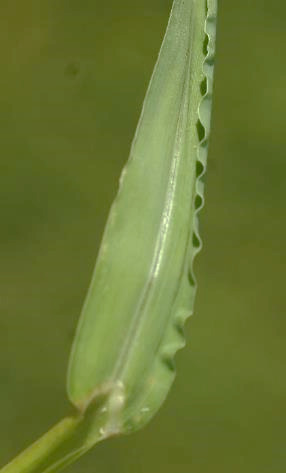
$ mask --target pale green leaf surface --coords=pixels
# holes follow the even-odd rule
[[[216,0],[192,0],[175,0],[166,34],[147,94],[128,162],[121,176],[119,192],[111,209],[91,284],[84,306],[72,351],[68,379],[68,392],[72,403],[82,411],[100,400],[102,404],[102,436],[106,437],[115,433],[132,431],[143,425],[154,415],[166,396],[174,377],[173,357],[176,351],[184,345],[183,324],[192,311],[195,292],[195,284],[192,272],[193,259],[200,247],[197,224],[197,213],[203,202],[203,187],[201,176],[205,169],[210,117],[215,30]]]
[[[131,151],[131,155],[121,177],[119,192],[110,212],[94,274],[81,317],[71,356],[68,379],[69,398],[77,409],[77,414],[66,418],[0,471],[4,473],[55,473],[76,460],[96,443],[112,435],[136,430],[146,423],[158,410],[166,396],[174,378],[174,356],[177,350],[184,345],[183,326],[186,319],[192,312],[196,286],[193,274],[193,260],[201,245],[198,229],[197,214],[203,204],[203,185],[201,179],[206,167],[208,135],[209,136],[215,36],[216,0],[175,0],[166,34],[145,100],[142,113]]]

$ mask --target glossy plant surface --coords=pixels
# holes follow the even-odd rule
[[[203,203],[203,185],[201,179],[206,167],[207,150],[210,121],[216,18],[216,1],[175,0],[159,57],[149,86],[128,162],[120,178],[120,189],[110,212],[92,281],[82,314],[72,351],[68,379],[68,395],[76,410],[75,414],[66,418],[4,468],[2,473],[50,473],[58,471],[76,460],[97,443],[109,437],[139,429],[154,415],[165,399],[174,376],[173,354],[185,344],[182,335],[184,321],[192,312],[195,290],[195,283],[192,267],[194,257],[200,247],[197,214]]]
[[[0,4],[1,67],[0,84],[0,315],[0,386],[1,420],[0,464],[4,464],[59,420],[68,409],[64,382],[72,340],[92,273],[109,208],[116,194],[119,176],[127,158],[144,97],[171,9],[171,0],[108,0],[62,0],[2,0]],[[286,68],[284,57],[286,5],[279,0],[269,2],[228,0],[219,4],[214,111],[206,181],[206,207],[200,215],[200,230],[205,246],[194,264],[198,287],[194,315],[185,326],[187,346],[176,355],[177,377],[165,403],[151,422],[137,433],[103,442],[65,471],[73,473],[147,472],[152,473],[242,473],[286,471],[285,442],[285,409],[286,307],[284,293],[284,262],[286,258],[284,91]]]
[[[197,213],[203,202],[203,186],[201,177],[205,169],[210,118],[216,13],[215,3],[210,1],[207,9],[204,1],[178,1],[174,4],[165,38],[146,97],[128,162],[120,179],[120,189],[109,215],[92,282],[83,310],[71,358],[68,383],[70,400],[82,411],[101,398],[106,418],[105,434],[136,429],[154,415],[167,393],[174,376],[173,358],[176,351],[185,344],[182,332],[185,319],[192,313],[195,289],[192,267],[194,257],[200,245],[197,220]]]

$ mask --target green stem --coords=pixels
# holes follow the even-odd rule
[[[67,417],[60,422],[33,444],[18,456],[10,463],[0,470],[1,473],[32,473],[40,471],[44,471],[52,466],[50,461],[51,457],[54,464],[57,460],[54,456],[61,451],[63,446],[70,440],[77,429],[80,422],[81,422],[80,418],[74,417]]]
[[[94,417],[94,412],[87,416],[76,415],[65,418],[52,428],[38,440],[0,470],[0,473],[54,473],[60,471],[66,466],[75,461],[95,444],[101,440],[100,427]]]

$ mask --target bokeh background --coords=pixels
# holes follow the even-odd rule
[[[168,18],[172,0],[40,0],[1,0],[0,5],[0,337],[0,458],[2,464],[66,414],[65,373],[74,330],[91,275],[108,210],[117,189],[118,176],[127,156],[145,92]],[[200,219],[205,248],[195,264],[199,286],[195,315],[187,325],[188,346],[177,357],[178,377],[165,405],[150,425],[136,435],[105,442],[68,470],[72,473],[256,473],[285,472],[286,396],[285,361],[286,315],[285,287],[286,239],[285,203],[286,147],[285,122],[286,97],[285,26],[286,4],[280,0],[220,0],[215,100],[207,182],[206,207]]]

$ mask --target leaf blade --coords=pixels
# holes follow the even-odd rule
[[[182,326],[191,311],[195,294],[195,286],[191,268],[193,259],[200,246],[198,236],[196,195],[203,199],[203,191],[197,166],[198,160],[205,167],[208,136],[212,79],[211,49],[214,44],[215,31],[209,28],[210,18],[212,27],[215,21],[216,3],[210,0],[207,7],[204,0],[175,0],[166,34],[147,94],[128,163],[121,178],[120,189],[109,216],[90,289],[84,306],[71,357],[68,380],[69,399],[83,411],[100,396],[106,397],[105,410],[106,414],[105,435],[132,430],[140,427],[152,417],[166,396],[174,377],[172,360],[175,352],[183,345]],[[207,89],[203,105],[200,87],[205,75],[207,79]],[[209,50],[207,57],[203,49],[206,33],[209,37]],[[203,123],[204,137],[198,131],[199,119]]]

